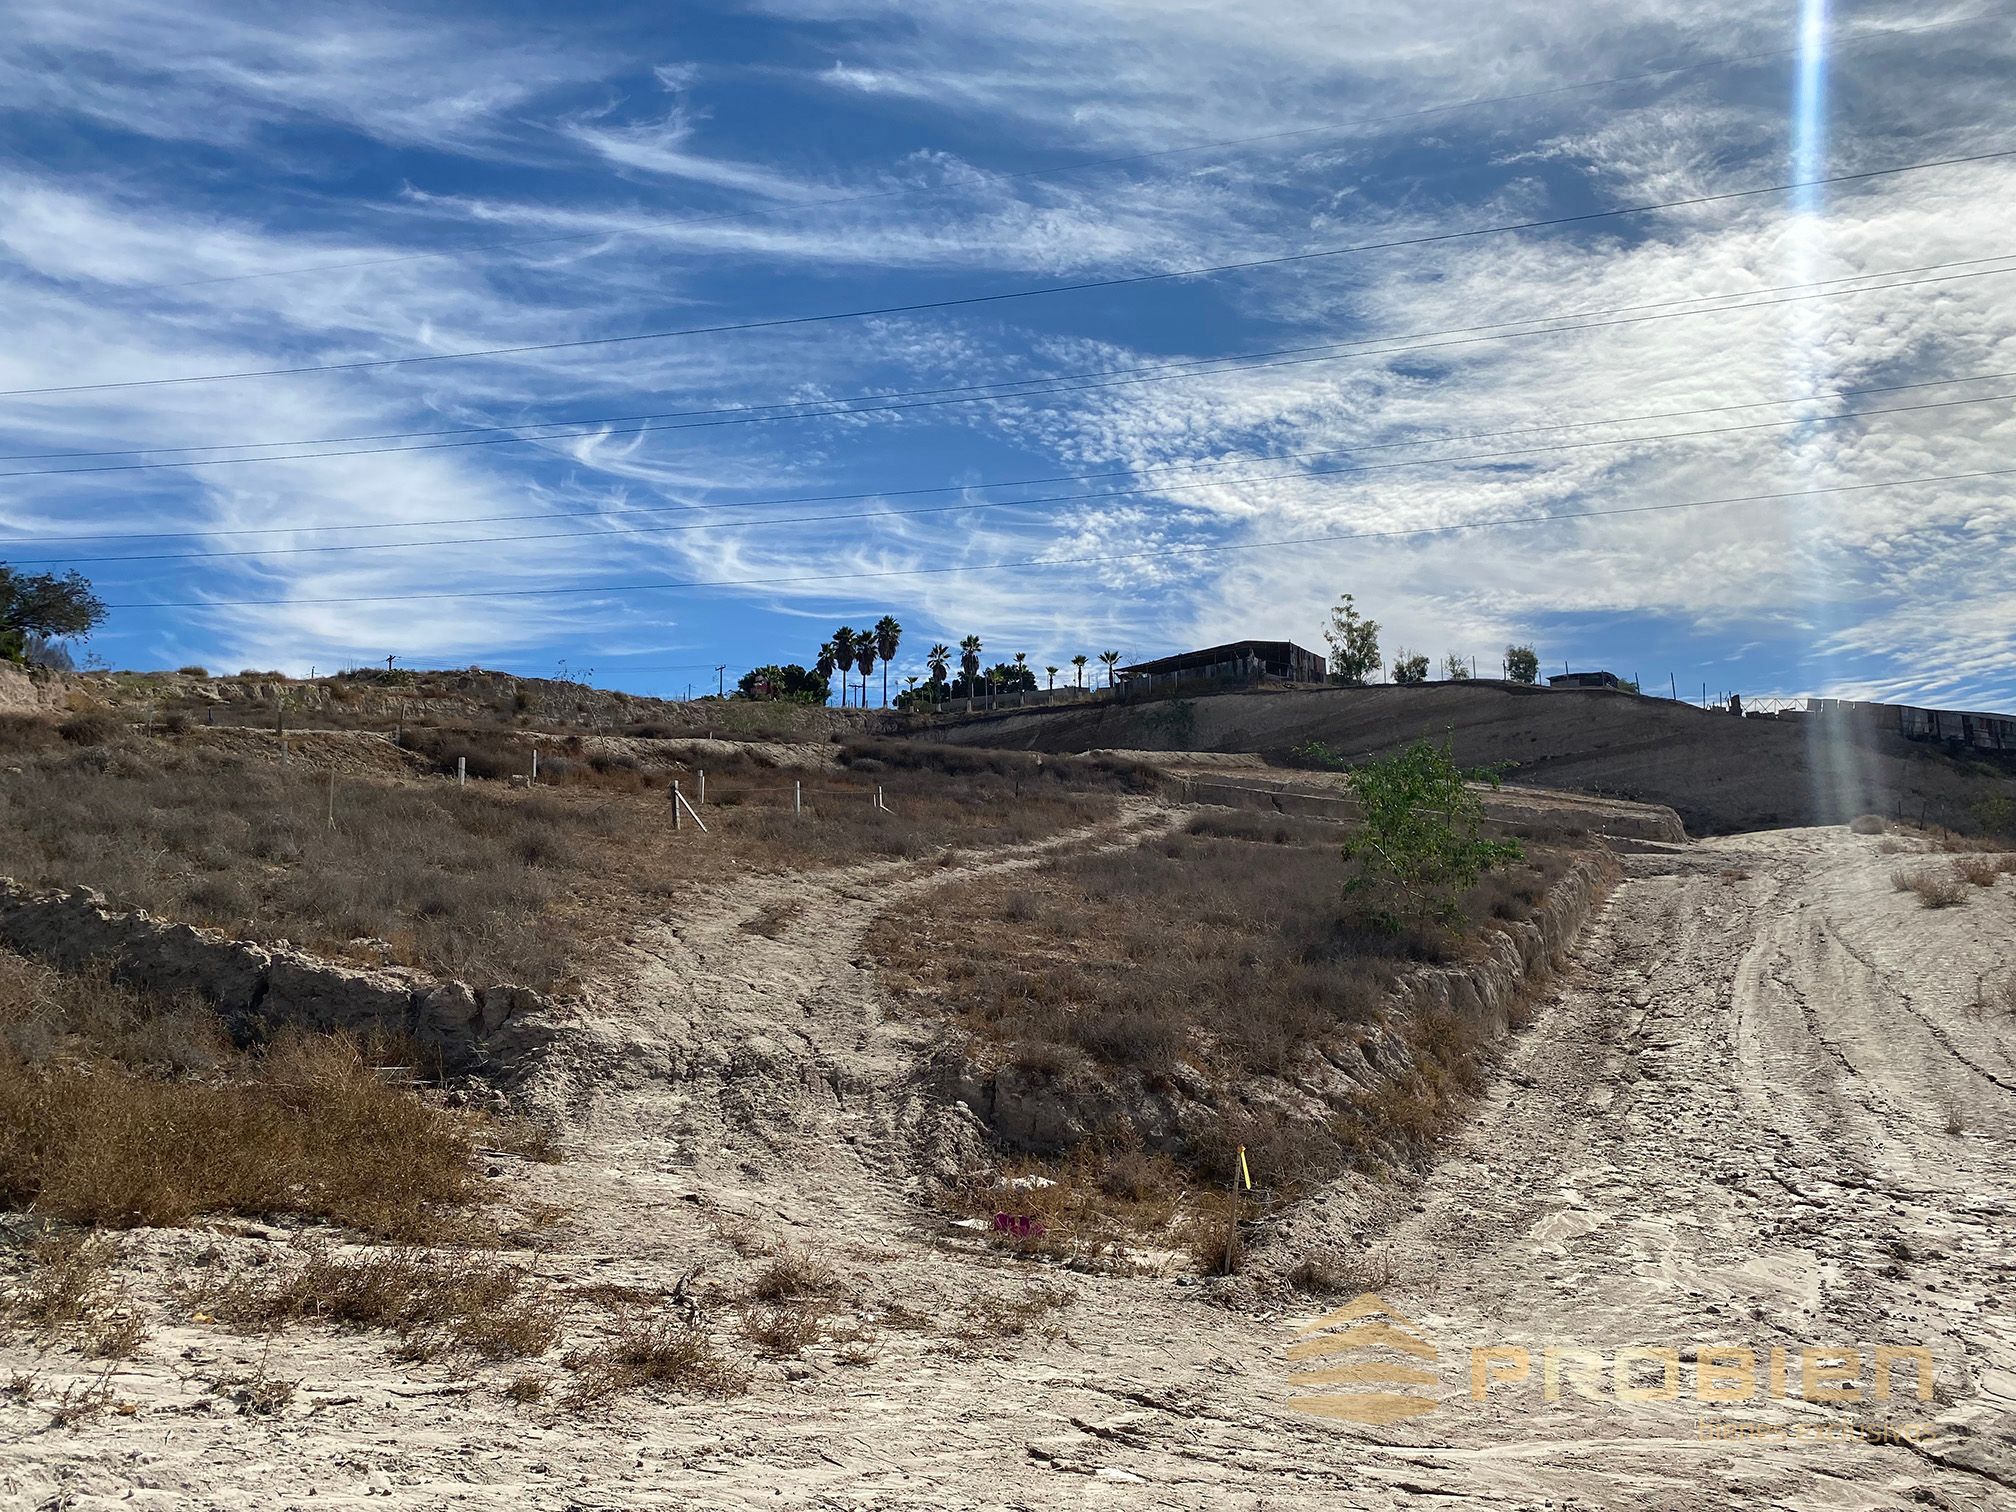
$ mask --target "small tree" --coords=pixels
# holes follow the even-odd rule
[[[1370,897],[1373,917],[1390,929],[1411,922],[1448,926],[1460,920],[1463,896],[1485,872],[1524,856],[1517,842],[1481,839],[1482,807],[1469,782],[1499,783],[1495,772],[1460,770],[1447,752],[1422,739],[1393,756],[1357,767],[1347,778],[1364,814],[1359,827],[1343,845],[1344,859],[1354,868],[1345,895]]]
[[[1397,656],[1392,668],[1392,681],[1397,684],[1408,685],[1426,683],[1429,665],[1426,655],[1410,653],[1403,648]]]
[[[1054,665],[1046,665],[1045,670],[1047,681],[1047,691],[1054,691],[1056,677],[1061,669]]]
[[[735,697],[746,700],[798,702],[812,704],[825,704],[830,696],[830,670],[809,671],[798,664],[773,665],[751,669],[739,679]]]
[[[1106,670],[1108,690],[1114,687],[1115,673],[1122,653],[1114,650],[1099,652],[1098,659]]]
[[[90,583],[78,572],[23,576],[0,564],[0,658],[18,661],[25,658],[30,647],[46,648],[63,639],[89,635],[105,618],[107,608],[92,590]]]
[[[1453,681],[1470,680],[1472,673],[1469,665],[1458,653],[1449,653],[1444,657],[1443,667],[1446,680]]]
[[[1508,645],[1505,652],[1505,670],[1507,678],[1512,682],[1531,685],[1537,682],[1539,671],[1539,659],[1535,650],[1530,646]]]
[[[1076,686],[1082,690],[1084,686],[1085,672],[1090,660],[1089,656],[1082,652],[1073,656],[1070,660],[1076,674]]]
[[[1345,593],[1331,612],[1330,626],[1323,634],[1330,647],[1330,671],[1348,686],[1362,686],[1380,663],[1377,622],[1361,617],[1356,610],[1353,596]]]

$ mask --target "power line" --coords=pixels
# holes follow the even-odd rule
[[[1721,295],[1706,295],[1611,308],[1547,314],[1459,327],[1156,365],[911,392],[962,396],[870,404],[862,401],[879,397],[904,400],[903,393],[814,402],[858,407],[766,414],[720,410],[671,413],[729,417],[675,424],[639,424],[623,430],[569,432],[552,436],[503,435],[414,445],[269,455],[0,471],[0,478],[74,475],[326,459],[621,436],[723,426],[870,415],[977,402],[1012,402],[1197,377],[1317,364],[1360,356],[1385,356],[1493,341],[1566,334],[1704,315],[1735,313],[1781,305],[2009,274],[2015,267],[1978,269],[1983,262],[2008,262],[2014,254],[2001,254]],[[145,455],[153,452],[228,448],[229,442],[215,447],[145,448],[69,455]],[[389,436],[462,435],[469,431],[518,430],[525,427],[497,426],[438,432],[385,433]],[[1576,319],[1584,323],[1528,331],[1497,328]],[[341,437],[322,441],[241,443],[237,446],[338,445]],[[1827,289],[1830,285],[1886,278],[1902,281],[1850,289]],[[1904,275],[1967,266],[1977,271],[1913,278]],[[1700,309],[1671,309],[1675,305],[1700,305],[1710,300],[1748,300]],[[1825,290],[1765,300],[1754,296],[1801,289]],[[617,420],[553,422],[547,424],[614,425],[637,416]],[[25,454],[0,460],[31,460],[42,454]],[[1019,386],[1019,392],[991,392]]]
[[[1298,128],[995,174],[1003,182],[1023,181],[1217,150],[1260,145],[1315,136],[1337,135],[1360,128],[1491,105],[1517,103],[1570,93],[1794,56],[1799,48],[1773,49],[1512,94],[1476,97],[1389,115],[1360,117],[1343,124]],[[829,208],[945,193],[943,186],[928,185],[665,219],[633,227],[509,238],[346,261],[128,287],[134,292],[178,289],[365,268],[527,246],[539,246],[781,214],[799,210]],[[1834,52],[1893,38],[1867,36],[1833,41]]]
[[[1923,412],[2016,399],[2015,392],[1821,416],[1757,422],[1644,436],[1561,443],[1460,456],[1238,476],[1156,486],[1013,500],[994,500],[886,510],[635,527],[617,530],[541,532],[432,540],[337,544],[195,552],[173,552],[15,559],[18,566],[236,559],[299,555],[426,549],[467,545],[560,541],[625,540],[641,534],[679,533],[967,513],[999,509],[1023,509],[1188,491],[1259,482],[1296,481],[1416,467],[1495,461],[1560,451],[1647,444],[1759,430],[1836,423],[1879,416]]]
[[[1322,534],[1245,543],[1191,543],[1135,551],[1063,557],[1042,557],[930,567],[714,580],[662,580],[628,584],[488,590],[461,590],[403,594],[256,599],[130,602],[107,604],[108,609],[123,610],[276,607],[568,596],[704,589],[790,586],[932,576],[1034,567],[1093,565],[1193,554],[1204,555],[1372,539],[1392,539],[1449,534],[1512,526],[1791,500],[1832,494],[2013,476],[2015,467],[1721,498],[1516,516],[1446,525]]]
[[[1328,456],[1421,447],[1555,431],[1688,418],[1784,405],[1807,403],[2016,378],[2016,369],[1904,383],[1826,390],[1785,398],[1628,415],[1599,416],[1547,424],[1453,433],[1410,440],[1354,443],[1344,446],[1250,458],[1226,458],[1085,473],[813,495],[792,495],[704,504],[636,506],[603,510],[528,512],[360,524],[297,524],[196,531],[106,532],[12,536],[2,544],[13,546],[34,542],[208,539],[334,531],[403,529],[454,525],[566,519],[593,521],[619,517],[842,502],[1095,481],[1117,477],[1144,477],[1233,466],[1250,461],[1304,461]],[[1876,410],[1856,414],[1880,414],[1894,411]]]
[[[1823,187],[2016,157],[2014,148],[1715,193],[1524,221],[1438,232],[1189,268],[888,305],[643,332],[398,357],[227,372],[0,390],[0,397],[26,397],[365,370],[779,328],[977,306],[1072,293],[1137,286],[1304,263],[1381,250],[1393,250],[1573,225],[1680,208],[1690,208],[1812,187]]]

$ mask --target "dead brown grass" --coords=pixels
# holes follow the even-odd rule
[[[1992,854],[1982,853],[1962,857],[1954,863],[1954,874],[1963,882],[1978,888],[1992,888],[2001,876],[2016,874],[2016,854]]]
[[[226,1326],[261,1333],[304,1322],[393,1333],[400,1339],[400,1358],[418,1360],[460,1356],[488,1360],[535,1357],[550,1349],[559,1336],[559,1309],[549,1291],[506,1262],[404,1248],[346,1254],[311,1243],[297,1263],[285,1264],[275,1276],[238,1272],[213,1280],[203,1289],[202,1304]]]
[[[0,1319],[44,1344],[67,1343],[94,1357],[120,1360],[133,1356],[147,1335],[138,1307],[117,1284],[116,1275],[121,1252],[116,1239],[78,1231],[45,1230],[24,1246],[22,1267],[0,1296]]]
[[[304,761],[281,765],[279,743],[219,729],[155,734],[94,714],[56,725],[32,719],[0,720],[0,874],[43,886],[95,885],[115,903],[261,940],[284,939],[326,955],[403,964],[485,985],[508,981],[546,990],[568,986],[579,966],[638,919],[662,914],[668,902],[748,868],[779,871],[941,855],[953,847],[1026,842],[1111,816],[1119,796],[1152,780],[1115,763],[947,753],[892,743],[843,749],[841,770],[797,775],[773,768],[759,751],[710,757],[706,826],[674,830],[668,787],[692,772],[670,757],[656,764],[580,741],[542,746],[541,786],[525,791],[504,781],[529,769],[531,743],[498,730],[407,730],[407,743],[443,776],[412,776],[389,746],[316,748],[320,758],[344,763],[331,826],[327,770]],[[457,755],[470,760],[468,787],[451,781]],[[804,812],[792,812],[792,783],[804,781]],[[888,812],[871,802],[880,786]]]
[[[708,1397],[733,1397],[748,1390],[749,1367],[723,1353],[700,1327],[635,1313],[618,1317],[614,1337],[592,1349],[569,1354],[565,1362],[575,1375],[567,1403],[578,1410],[604,1406],[614,1395],[637,1390],[669,1390]]]
[[[202,1214],[306,1217],[339,1223],[368,1234],[412,1241],[471,1235],[468,1212],[488,1200],[474,1157],[479,1123],[432,1105],[380,1072],[375,1047],[345,1036],[287,1032],[255,1051],[237,1051],[212,1017],[193,1004],[132,993],[102,979],[65,977],[0,952],[0,1207],[31,1208],[48,1219],[110,1227],[180,1224]]]
[[[952,882],[902,909],[877,937],[884,972],[930,1011],[951,1014],[959,1054],[1062,1106],[1061,1146],[1005,1169],[1044,1180],[1007,1189],[985,1178],[952,1195],[959,1208],[984,1220],[1003,1212],[1016,1222],[992,1242],[1011,1250],[1128,1262],[1134,1246],[1194,1247],[1199,1264],[1221,1273],[1231,1221],[1223,1192],[1242,1145],[1261,1189],[1244,1201],[1251,1218],[1352,1166],[1374,1173],[1424,1159],[1484,1084],[1495,1025],[1445,1011],[1389,1015],[1393,985],[1415,965],[1464,959],[1484,931],[1530,916],[1573,855],[1537,845],[1521,867],[1486,877],[1466,900],[1457,932],[1391,932],[1345,911],[1339,827],[1313,820],[1209,809],[1176,833],[1129,850],[1057,857],[1032,872]],[[1377,1057],[1369,1085],[1330,1074],[1321,1058],[1363,1044]]]
[[[1332,1247],[1306,1253],[1286,1274],[1285,1278],[1295,1290],[1316,1295],[1356,1295],[1387,1290],[1397,1282],[1399,1273],[1391,1258],[1381,1253],[1372,1251],[1348,1253]]]
[[[1966,900],[1964,884],[1956,873],[1937,871],[1930,867],[1899,868],[1891,874],[1893,890],[1915,894],[1922,905],[1930,909],[1939,909],[1959,905]]]

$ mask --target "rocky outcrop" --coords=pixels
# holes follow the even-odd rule
[[[551,1002],[531,989],[507,985],[476,989],[456,980],[443,982],[403,968],[359,969],[336,965],[287,946],[250,943],[210,930],[111,908],[95,889],[37,890],[0,877],[0,943],[68,970],[107,967],[119,978],[152,992],[193,995],[214,1006],[236,1033],[248,1033],[262,1026],[296,1025],[321,1030],[400,1031],[439,1051],[448,1070],[500,1077],[514,1076],[552,1039],[557,1015]]]
[[[1454,1017],[1469,1043],[1485,1049],[1517,1022],[1521,1008],[1543,988],[1600,902],[1616,869],[1607,856],[1593,853],[1575,862],[1526,920],[1497,922],[1485,930],[1476,956],[1455,965],[1412,967],[1398,980],[1378,1018],[1328,1042],[1310,1045],[1293,1073],[1249,1079],[1234,1088],[1218,1086],[1186,1066],[1152,1084],[1138,1075],[1079,1067],[1059,1077],[962,1045],[947,1044],[933,1062],[930,1078],[940,1096],[964,1103],[1003,1145],[1035,1152],[1058,1153],[1097,1132],[1127,1129],[1147,1148],[1178,1154],[1219,1137],[1228,1113],[1254,1114],[1272,1123],[1323,1127],[1411,1069],[1415,1027],[1435,1015]]]

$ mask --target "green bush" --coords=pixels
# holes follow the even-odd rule
[[[1498,786],[1495,772],[1461,770],[1446,752],[1423,740],[1388,758],[1370,762],[1351,771],[1348,780],[1364,812],[1360,826],[1344,844],[1343,855],[1354,869],[1345,891],[1369,901],[1371,914],[1389,929],[1424,923],[1448,926],[1460,920],[1462,898],[1485,872],[1524,857],[1518,842],[1481,839],[1482,806],[1467,784],[1478,780]]]

